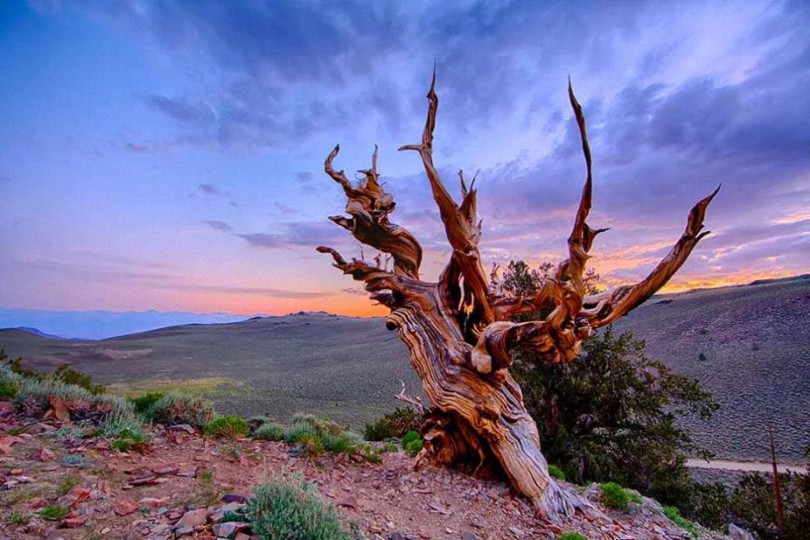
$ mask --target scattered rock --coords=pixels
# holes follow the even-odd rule
[[[739,527],[735,525],[730,523],[728,526],[729,536],[732,540],[755,540],[754,536],[746,530]]]
[[[247,497],[243,495],[237,494],[224,494],[221,500],[226,503],[241,503],[243,504],[247,502]]]
[[[178,424],[176,425],[168,426],[167,430],[178,432],[183,431],[189,434],[189,435],[193,435],[195,432],[194,428],[188,424]]]
[[[461,536],[462,540],[478,540],[477,536],[471,532],[467,531],[463,531]]]
[[[203,508],[192,510],[185,513],[180,519],[175,526],[176,531],[187,528],[191,528],[193,533],[194,527],[205,525],[207,521],[207,509]]]
[[[337,504],[340,506],[348,508],[356,509],[357,507],[357,501],[356,497],[349,497],[347,498],[342,500]]]
[[[80,527],[84,525],[88,518],[83,516],[81,517],[70,517],[63,520],[60,524],[60,528],[67,528],[71,529]]]
[[[56,455],[49,449],[42,447],[36,455],[36,459],[41,462],[46,462],[55,460]]]
[[[126,516],[131,514],[138,510],[139,506],[134,502],[130,500],[125,499],[121,499],[115,502],[114,509],[114,513],[120,516]]]
[[[213,525],[212,530],[217,537],[229,538],[236,533],[246,531],[249,527],[248,523],[240,522],[227,522]]]

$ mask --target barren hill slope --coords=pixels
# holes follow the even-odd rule
[[[414,394],[420,386],[408,363],[407,352],[394,333],[386,331],[382,320],[317,314],[300,314],[281,317],[260,318],[229,324],[179,326],[99,341],[53,340],[18,330],[0,330],[0,345],[11,357],[22,356],[35,367],[46,368],[67,362],[105,384],[117,384],[120,391],[162,388],[160,381],[193,381],[184,385],[215,400],[218,410],[243,414],[269,413],[284,419],[297,410],[325,415],[357,427],[397,405],[393,398],[403,379]],[[764,458],[767,453],[765,425],[774,422],[781,456],[797,459],[810,440],[810,276],[787,280],[656,297],[617,324],[617,330],[628,330],[647,341],[649,356],[662,360],[677,371],[699,378],[724,406],[709,423],[691,420],[688,427],[700,443],[726,458]]]

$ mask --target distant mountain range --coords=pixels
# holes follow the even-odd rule
[[[285,421],[295,411],[319,413],[356,427],[394,407],[402,379],[413,394],[421,387],[408,361],[407,351],[394,332],[387,332],[381,319],[338,316],[320,312],[274,317],[257,317],[225,324],[185,324],[98,341],[53,339],[29,328],[0,330],[0,346],[12,357],[23,356],[27,365],[48,370],[66,362],[103,383],[141,391],[168,381],[206,380],[217,384],[202,392],[215,401],[219,411],[246,414],[270,413]],[[691,417],[684,424],[697,441],[723,458],[767,458],[767,425],[776,427],[777,448],[782,457],[799,461],[810,440],[810,275],[748,285],[657,296],[615,324],[615,331],[629,331],[647,343],[647,356],[660,360],[679,373],[698,378],[723,406],[708,423]]]
[[[222,313],[208,313],[144,311],[134,312],[92,311],[57,311],[22,309],[0,309],[0,328],[20,328],[30,332],[48,337],[58,337],[70,339],[102,339],[171,326],[195,323],[206,324],[227,323],[246,319],[250,316]]]

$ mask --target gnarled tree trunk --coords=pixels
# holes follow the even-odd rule
[[[607,324],[638,306],[668,281],[706,232],[701,232],[705,210],[716,192],[694,205],[685,231],[671,251],[643,282],[588,297],[582,275],[594,237],[605,229],[591,229],[586,222],[591,205],[591,158],[582,111],[569,84],[569,95],[581,136],[588,173],[569,242],[569,257],[558,266],[554,278],[530,298],[506,299],[491,290],[489,277],[484,271],[478,247],[483,227],[477,216],[474,180],[469,188],[459,170],[462,198],[458,205],[445,187],[432,161],[432,142],[438,106],[434,75],[428,96],[429,106],[421,143],[401,147],[419,153],[453,253],[437,284],[419,280],[422,249],[409,231],[388,221],[396,203],[378,182],[376,147],[370,169],[360,171],[364,176],[356,186],[332,166],[340,147],[336,147],[325,160],[325,172],[344,188],[349,217],[335,216],[329,218],[349,231],[357,240],[387,254],[384,265],[378,256],[373,263],[357,259],[347,262],[333,249],[319,246],[318,251],[331,254],[338,269],[364,283],[371,297],[392,310],[386,319],[387,328],[397,331],[410,352],[410,360],[433,407],[422,430],[426,443],[420,458],[444,465],[463,465],[476,475],[502,475],[531,502],[538,514],[552,521],[573,515],[576,510],[591,511],[588,504],[571,491],[558,486],[549,475],[536,425],[524,407],[521,390],[508,371],[512,361],[509,350],[518,345],[534,347],[546,362],[569,362],[578,356],[582,339],[589,337],[594,329]],[[521,323],[508,322],[516,314],[537,312],[543,308],[552,308],[546,319]],[[388,255],[394,261],[389,271]]]

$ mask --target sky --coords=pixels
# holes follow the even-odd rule
[[[398,204],[390,219],[412,231],[426,250],[422,276],[435,280],[450,253],[417,153],[397,151],[397,147],[420,140],[426,109],[425,95],[435,63],[440,103],[433,155],[449,189],[458,196],[457,169],[478,174],[479,214],[485,223],[481,249],[487,266],[520,258],[533,264],[562,260],[584,177],[584,164],[566,89],[569,75],[586,115],[594,161],[595,188],[591,226],[612,228],[597,239],[591,263],[608,287],[640,280],[680,237],[691,205],[723,184],[705,219],[711,235],[701,242],[668,288],[674,290],[741,283],[810,272],[810,5],[806,2],[606,2],[450,1],[436,2],[204,1],[0,1],[0,308],[45,310],[180,311],[271,315],[309,309],[368,316],[384,313],[314,248],[325,243],[349,257],[360,255],[360,245],[326,217],[344,211],[343,190],[323,173],[323,160],[337,142],[342,146],[335,165],[350,174],[369,166],[374,144],[379,145],[379,171]]]

